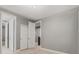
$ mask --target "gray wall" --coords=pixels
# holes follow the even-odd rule
[[[78,54],[79,52],[79,7],[78,9]]]
[[[78,42],[77,37],[77,27],[78,29],[77,24],[78,24],[77,21],[77,9],[71,9],[73,10],[68,10],[61,13],[59,13],[55,15],[53,15],[49,17],[42,19],[42,27],[41,25],[42,33],[42,40],[41,38],[42,47],[51,49],[63,52],[70,53],[77,53],[78,51],[77,52],[78,47],[78,43],[77,40]]]
[[[1,52],[1,18],[0,20],[0,54]],[[0,13],[0,15],[1,15],[1,14]]]
[[[74,10],[70,10],[54,15],[53,15],[49,17],[43,19],[42,22],[42,28],[41,26],[42,30],[42,37],[41,44],[42,42],[42,47],[51,49],[60,51],[68,53],[77,53],[78,51],[77,52],[78,48],[78,43],[77,36],[78,32],[76,31],[78,31],[77,27],[78,29],[77,24],[78,24],[77,21],[77,10],[73,9]],[[16,47],[17,49],[20,48],[20,24],[26,24],[27,26],[27,19],[24,17],[11,12],[3,9],[0,9],[1,10],[8,12],[16,16],[17,16],[17,22],[16,20],[17,25],[16,26],[17,30],[15,31],[17,31],[16,38],[17,39],[16,44],[17,44]],[[0,25],[0,41],[1,39],[1,24]],[[1,48],[1,44],[0,46]],[[0,22],[1,23],[1,20]]]

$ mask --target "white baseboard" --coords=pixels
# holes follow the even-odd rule
[[[46,51],[52,52],[56,54],[69,54],[67,53],[58,51],[49,49],[43,48],[39,48],[42,49]]]

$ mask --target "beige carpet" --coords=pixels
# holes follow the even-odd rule
[[[34,48],[36,49],[31,49],[19,51],[15,52],[18,54],[57,54],[55,52],[51,52],[38,48]]]
[[[45,49],[39,48],[26,49],[22,50],[17,50],[16,52],[12,52],[9,48],[5,48],[3,45],[2,50],[2,54],[60,54],[62,53],[58,52],[52,50],[52,52]]]

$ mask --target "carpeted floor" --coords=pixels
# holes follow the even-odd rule
[[[12,52],[9,48],[5,48],[3,45],[2,50],[2,54],[63,54],[59,52],[57,52],[52,50],[52,52],[41,48],[34,48],[30,49],[18,50],[16,52]]]
[[[59,53],[54,52],[56,51],[51,52],[40,48],[36,48],[34,49],[30,49],[19,51],[15,52],[18,54],[61,54]]]

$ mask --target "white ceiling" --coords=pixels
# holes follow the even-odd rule
[[[75,6],[71,5],[70,6],[68,5],[3,5],[5,6],[0,6],[0,7],[8,10],[21,15],[29,18],[32,19],[36,20],[39,19],[50,16],[57,13],[70,9],[77,7],[75,4]]]

